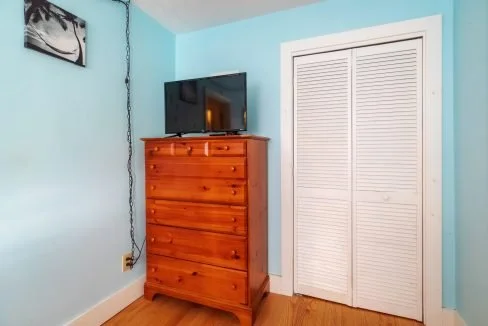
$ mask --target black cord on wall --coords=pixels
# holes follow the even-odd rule
[[[145,243],[145,239],[141,247],[138,246],[135,239],[134,216],[134,182],[132,166],[133,166],[132,159],[134,150],[133,149],[132,113],[131,98],[131,56],[130,33],[130,11],[131,1],[129,0],[124,1],[120,0],[111,0],[124,5],[126,10],[126,65],[127,69],[126,73],[125,82],[127,93],[126,103],[127,123],[127,132],[128,154],[127,166],[129,187],[129,216],[132,260],[128,264],[132,268],[138,261],[142,254]],[[136,255],[136,249],[137,251],[137,258]]]

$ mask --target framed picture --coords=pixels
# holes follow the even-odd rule
[[[82,19],[59,7],[45,0],[24,0],[24,17],[25,21],[24,44],[25,47],[71,62],[82,67],[86,67],[86,22]]]
[[[198,99],[196,98],[198,97],[197,92],[197,82],[195,81],[185,81],[180,83],[180,100],[188,103],[195,104],[196,104]]]

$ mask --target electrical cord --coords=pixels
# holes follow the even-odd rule
[[[129,0],[124,1],[120,0],[111,0],[120,3],[124,5],[126,10],[126,65],[127,69],[126,73],[125,82],[127,93],[126,108],[127,106],[127,133],[128,155],[127,165],[129,189],[129,217],[130,227],[131,249],[131,255],[132,259],[126,263],[132,268],[138,261],[141,257],[146,240],[144,240],[140,249],[135,239],[134,214],[134,189],[133,164],[132,160],[134,151],[133,146],[132,114],[131,95],[131,55],[130,32],[130,11],[131,1]],[[136,249],[137,251],[137,258],[136,255]]]

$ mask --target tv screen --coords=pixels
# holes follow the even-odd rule
[[[165,120],[166,133],[188,133],[211,132],[226,132],[245,131],[247,128],[247,90],[246,73],[240,73],[238,74],[226,75],[196,79],[170,82],[165,83],[165,105],[166,109]]]

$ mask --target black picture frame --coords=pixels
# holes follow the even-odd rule
[[[86,67],[86,21],[67,11],[45,0],[24,0],[24,47],[70,62],[82,67]]]

